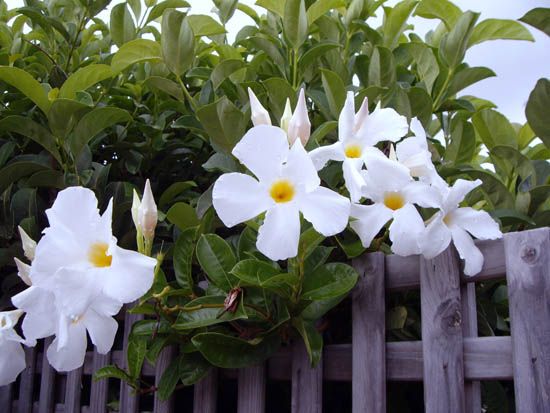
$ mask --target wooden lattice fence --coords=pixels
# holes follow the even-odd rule
[[[480,380],[514,380],[516,408],[517,412],[550,412],[550,232],[548,227],[524,232],[506,234],[502,240],[477,243],[485,258],[484,268],[477,276],[468,278],[461,274],[459,261],[453,247],[431,261],[419,257],[384,256],[380,253],[368,254],[353,262],[361,276],[352,298],[352,344],[325,346],[322,362],[317,369],[310,369],[303,344],[280,352],[263,365],[235,371],[216,370],[194,387],[193,411],[203,413],[225,411],[217,403],[218,374],[238,378],[238,411],[253,413],[265,411],[266,379],[291,381],[291,412],[309,413],[322,411],[323,380],[352,382],[352,404],[354,412],[384,412],[386,408],[386,381],[423,381],[426,412],[481,412]],[[47,363],[43,351],[30,348],[27,352],[28,365],[17,384],[0,388],[0,409],[4,412],[105,412],[109,381],[91,382],[89,405],[80,407],[83,378],[110,361],[124,365],[124,353],[119,350],[105,356],[90,351],[83,368],[64,375],[56,375]],[[507,279],[511,322],[511,337],[477,337],[475,282],[505,278]],[[387,292],[419,289],[421,298],[422,341],[400,342],[385,342],[385,296]],[[125,386],[121,386],[119,411],[127,413],[140,411],[140,400]],[[167,348],[161,355],[156,368],[145,365],[143,375],[157,378],[175,356],[173,348]],[[154,413],[191,411],[191,406],[174,406],[174,400],[163,402],[154,398]],[[126,314],[124,338],[128,333],[128,328],[139,316]],[[61,394],[62,403],[56,402],[56,395]]]

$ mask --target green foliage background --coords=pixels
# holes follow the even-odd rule
[[[20,225],[36,239],[47,224],[44,213],[60,188],[81,184],[94,190],[103,208],[114,197],[113,231],[122,246],[135,249],[135,233],[130,214],[133,188],[142,189],[146,178],[150,178],[161,214],[154,251],[162,253],[163,261],[157,272],[154,288],[133,311],[146,316],[133,327],[126,372],[111,366],[97,376],[122,378],[139,389],[138,374],[145,358],[153,363],[164,345],[178,344],[179,358],[164,374],[158,391],[166,398],[180,382],[188,385],[203,377],[211,366],[240,367],[268,357],[293,336],[301,335],[315,364],[320,357],[323,339],[315,323],[329,310],[342,301],[358,276],[346,262],[365,251],[351,230],[326,240],[304,223],[298,257],[285,264],[271,262],[254,248],[259,219],[227,231],[211,207],[211,186],[221,172],[244,171],[230,151],[251,125],[247,88],[252,88],[277,123],[288,96],[294,106],[299,88],[305,87],[313,130],[308,149],[336,141],[337,118],[348,90],[355,90],[357,105],[367,96],[372,110],[378,101],[410,118],[417,116],[429,133],[433,158],[441,175],[450,183],[460,177],[483,180],[483,185],[468,197],[468,204],[488,210],[506,232],[550,225],[550,115],[550,80],[541,78],[531,94],[526,110],[527,124],[510,123],[489,100],[460,93],[466,87],[496,74],[487,67],[470,67],[463,59],[469,47],[493,39],[533,40],[527,28],[518,21],[485,19],[446,0],[403,0],[391,9],[381,0],[258,0],[264,15],[234,0],[214,0],[218,16],[186,15],[190,5],[184,0],[129,0],[112,8],[108,23],[96,17],[110,0],[27,0],[26,6],[15,10],[0,2],[0,255],[2,270],[0,308],[10,307],[9,298],[22,288],[12,258],[23,256],[15,228]],[[480,334],[508,334],[506,287],[495,282],[478,286]],[[419,339],[418,297],[411,293],[391,297],[388,315],[388,339]],[[255,23],[240,29],[233,44],[227,41],[225,25],[235,13],[246,13]],[[550,35],[549,8],[530,11],[522,20]],[[407,22],[412,14],[434,20],[434,30],[421,40]],[[326,186],[345,193],[340,168],[328,167],[321,174]],[[488,387],[486,400],[497,399],[497,409],[508,408],[501,387]],[[237,293],[235,312],[222,312],[227,293]],[[381,233],[370,248],[389,252],[386,235]],[[373,28],[369,18],[383,7],[384,24]]]

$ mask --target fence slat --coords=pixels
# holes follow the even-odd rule
[[[120,411],[126,413],[137,413],[139,405],[139,394],[135,394],[132,388],[124,383],[121,383],[120,394]],[[128,310],[134,305],[127,306],[123,307],[126,311],[124,321],[124,330],[123,349],[127,349],[128,343],[128,338],[133,324],[137,321],[143,319],[143,315],[129,313]],[[127,363],[125,351],[123,351],[122,365],[123,369],[127,367]]]
[[[90,398],[90,413],[106,413],[107,409],[108,393],[109,379],[104,379],[97,381],[92,378]],[[110,363],[110,353],[106,354],[99,354],[95,349],[93,353],[92,370],[92,375],[101,368]]]
[[[12,384],[8,384],[8,385],[0,387],[0,406],[2,406],[6,413],[11,413],[12,409],[12,402],[13,386]]]
[[[81,367],[67,373],[67,378],[66,382],[64,408],[64,413],[76,413],[80,412],[81,385],[83,368]]]
[[[421,259],[420,275],[421,287],[421,308],[424,390],[425,413],[464,412],[464,378],[462,325],[460,287],[460,276],[458,262],[454,247],[450,246],[443,253],[431,260]]]
[[[54,406],[55,378],[55,371],[50,365],[47,359],[47,350],[53,341],[53,337],[49,337],[44,340],[44,350],[41,359],[41,376],[40,385],[39,404],[38,413],[52,413]]]
[[[218,381],[218,369],[212,369],[208,375],[200,381],[194,385],[194,392],[193,413],[216,413]]]
[[[35,372],[36,351],[35,347],[30,348],[26,347],[25,350],[26,367],[20,375],[20,384],[17,407],[18,413],[32,413],[33,399],[34,376]]]
[[[238,407],[237,411],[240,413],[260,413],[265,411],[265,392],[266,376],[265,365],[261,363],[261,365],[240,369],[238,375]]]
[[[360,276],[352,296],[352,404],[353,412],[382,413],[386,412],[386,389],[385,322],[384,253],[375,253],[366,255],[361,258],[354,260],[353,264]]]
[[[176,352],[176,348],[173,346],[166,346],[159,355],[156,362],[155,367],[155,386],[159,385],[162,375],[166,369],[173,361],[175,357]],[[160,400],[158,396],[158,392],[154,392],[154,413],[173,413],[173,406],[174,396],[172,395],[168,400],[164,401]]]
[[[468,283],[461,286],[462,318],[463,322],[462,327],[463,337],[477,337],[477,315],[476,296],[475,283]],[[466,381],[464,385],[465,395],[465,401],[466,411],[471,412],[481,412],[481,387],[479,381]]]
[[[295,341],[292,347],[292,380],[291,409],[292,413],[317,413],[322,411],[323,364],[322,357],[316,368],[311,368],[307,351],[303,342],[300,339]]]
[[[550,308],[548,304],[550,299],[550,231],[547,227],[525,232],[504,234],[505,246],[512,342],[515,393],[517,412],[550,412]]]

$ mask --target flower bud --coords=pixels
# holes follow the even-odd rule
[[[18,275],[25,284],[32,287],[32,283],[30,278],[30,274],[31,266],[22,262],[18,258],[14,258],[18,271]]]
[[[358,112],[356,113],[354,121],[354,132],[357,132],[363,125],[367,119],[369,115],[368,103],[368,99],[369,98],[365,97]]]
[[[18,226],[19,234],[20,232],[20,237],[22,242],[22,246],[24,253],[25,257],[26,257],[31,261],[34,259],[36,246],[37,244],[23,229],[21,226]]]
[[[271,125],[271,120],[268,112],[262,105],[253,92],[251,88],[248,88],[248,92],[249,96],[251,111],[251,119],[254,126],[265,125]]]
[[[147,178],[141,203],[138,209],[138,223],[143,235],[145,239],[150,241],[153,239],[155,230],[158,220],[158,214],[157,209],[151,189],[150,182]]]
[[[287,98],[283,114],[280,120],[280,126],[284,131],[288,133],[289,124],[290,120],[292,117],[292,112],[290,100],[291,99]]]
[[[138,194],[136,190],[134,188],[133,193],[133,198],[131,210],[131,213],[134,224],[136,227],[136,229],[139,229],[138,218],[138,213],[141,202]]]
[[[304,146],[305,146],[309,139],[310,135],[311,124],[308,117],[308,113],[303,89],[301,89],[296,107],[288,125],[288,139],[291,146],[298,137],[301,141]]]
[[[392,144],[390,144],[390,146],[388,158],[393,161],[397,161],[397,157],[394,145]]]

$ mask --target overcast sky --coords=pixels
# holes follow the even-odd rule
[[[512,121],[521,122],[525,121],[524,109],[530,92],[539,78],[544,77],[550,78],[550,38],[543,33],[533,28],[529,28],[537,42],[499,41],[488,42],[474,46],[467,52],[466,61],[472,66],[488,66],[496,72],[497,77],[485,80],[465,90],[463,94],[471,94],[491,100],[497,104],[500,111],[509,117]],[[489,18],[501,18],[518,19],[531,9],[537,7],[549,7],[549,0],[453,0],[463,10],[472,10],[481,13],[480,21]],[[245,25],[252,23],[251,19],[240,11],[236,11],[234,16],[228,24],[229,35],[232,39],[236,32]],[[210,0],[187,0],[191,5],[191,13],[196,14],[209,14],[214,6]],[[437,21],[415,17],[410,22],[415,25],[415,32],[422,34],[436,27]],[[24,0],[6,0],[10,8],[24,5]],[[255,0],[240,0],[240,2],[250,6],[254,6]],[[110,11],[105,11],[101,16],[104,20],[108,21]],[[398,2],[398,0],[389,0],[386,4],[390,6]],[[110,7],[124,1],[122,0],[113,0]],[[263,9],[255,8],[261,13]],[[373,26],[378,24],[373,20]],[[377,22],[381,22],[380,15]]]

